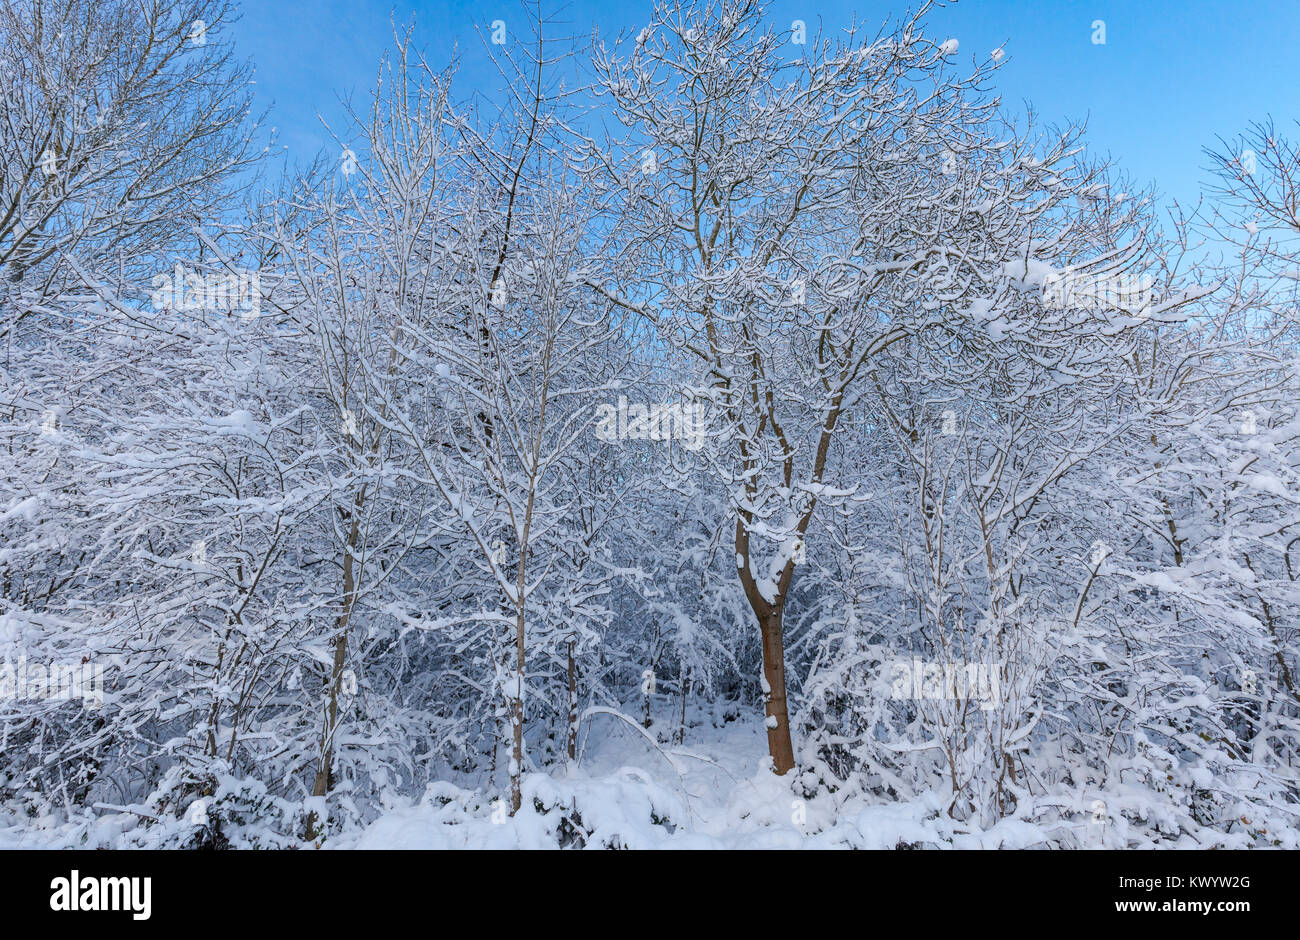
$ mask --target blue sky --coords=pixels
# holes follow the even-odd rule
[[[962,60],[1005,45],[1007,56],[996,85],[1007,106],[1018,111],[1028,101],[1045,120],[1088,119],[1088,142],[1095,153],[1112,155],[1139,183],[1155,182],[1164,196],[1194,201],[1205,177],[1202,147],[1242,131],[1250,120],[1272,115],[1288,135],[1300,134],[1300,0],[964,0],[931,13],[932,32],[959,40]],[[337,150],[316,119],[319,112],[337,128],[342,124],[338,97],[351,94],[363,105],[381,53],[392,45],[390,14],[401,24],[415,17],[416,41],[436,67],[448,63],[460,47],[459,95],[477,88],[488,91],[498,83],[475,27],[487,32],[493,19],[526,30],[522,5],[510,0],[244,0],[241,21],[231,29],[238,54],[255,62],[258,105],[274,105],[270,119],[291,156],[307,160],[319,149]],[[781,0],[768,5],[768,16],[786,29],[795,18],[830,31],[857,19],[874,27],[908,6],[897,0]],[[579,33],[597,27],[605,38],[644,25],[652,5],[645,0],[580,0],[542,4]],[[1093,44],[1093,21],[1105,21],[1106,44]]]

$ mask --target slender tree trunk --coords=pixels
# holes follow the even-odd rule
[[[333,783],[332,763],[335,732],[337,728],[339,711],[338,702],[340,684],[346,661],[348,611],[340,617],[339,630],[333,642],[333,657],[330,688],[320,746],[320,759],[312,790],[312,797],[326,796]],[[308,815],[306,827],[308,840],[319,837],[319,821],[313,811]]]
[[[313,783],[312,797],[326,796],[333,783],[332,764],[335,733],[338,725],[340,684],[345,669],[348,631],[356,587],[354,564],[355,553],[360,541],[360,511],[364,501],[364,489],[354,500],[348,536],[342,560],[342,574],[343,608],[336,622],[336,633],[333,643],[333,657],[327,706],[321,737],[319,766]],[[307,820],[307,837],[312,840],[318,836],[318,821],[314,813],[310,813]]]
[[[576,747],[578,716],[577,711],[577,697],[576,668],[574,656],[574,643],[571,639],[567,645],[568,655],[568,723],[566,739],[568,760],[572,761],[576,759]]]
[[[678,738],[678,745],[684,745],[686,725],[686,709],[689,684],[689,678],[684,670],[681,677],[682,687],[680,722]]]
[[[524,719],[523,696],[526,663],[525,652],[525,613],[523,603],[518,608],[516,627],[516,668],[515,685],[512,706],[512,750],[511,773],[511,797],[512,815],[518,812],[522,804],[521,779],[523,764],[523,723]]]
[[[651,698],[654,680],[654,670],[651,668],[648,676],[643,677],[644,708],[643,727],[648,729],[652,726],[651,705]]]
[[[772,605],[760,621],[761,627],[764,675],[768,687],[765,709],[769,751],[776,774],[784,774],[794,767],[794,757],[788,717],[783,639],[783,604]]]
[[[346,627],[342,627],[333,642],[333,657],[330,689],[326,712],[326,718],[321,739],[321,756],[312,791],[312,796],[325,796],[329,790],[332,777],[332,758],[334,735],[338,722],[338,695],[341,678],[346,662]]]

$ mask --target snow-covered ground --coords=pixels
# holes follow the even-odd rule
[[[603,713],[589,718],[580,765],[524,776],[522,811],[509,817],[501,793],[467,790],[445,782],[431,785],[421,800],[397,799],[371,824],[330,836],[321,847],[334,849],[571,848],[770,848],[1025,847],[1045,842],[1037,828],[1007,821],[987,833],[970,833],[941,815],[938,795],[907,802],[841,806],[830,793],[807,799],[795,796],[792,780],[771,774],[762,716],[717,708],[691,712],[685,746],[666,743],[678,725],[662,716],[647,732],[619,717]],[[152,822],[139,815],[109,811],[92,818],[5,819],[0,826],[0,848],[143,847],[174,845],[196,827],[184,820]],[[293,844],[276,835],[250,831],[235,839],[236,844]],[[260,820],[256,829],[276,829],[272,819]]]
[[[840,806],[830,793],[807,799],[796,796],[791,781],[770,773],[765,729],[760,715],[746,715],[724,722],[722,708],[692,714],[685,746],[652,742],[622,719],[604,715],[593,718],[580,767],[524,777],[524,806],[513,819],[480,795],[446,786],[432,788],[422,801],[395,807],[366,829],[332,841],[337,848],[550,848],[562,843],[567,846],[690,849],[895,848],[900,847],[1018,848],[1045,844],[1045,835],[1036,827],[1008,820],[988,832],[970,832],[941,815],[938,795],[905,802]],[[650,731],[666,739],[678,728],[675,721],[660,720]]]
[[[1276,820],[1266,821],[1272,836],[1265,843],[1245,833],[1186,832],[1184,821],[1151,791],[1138,786],[1103,795],[1112,815],[1098,821],[1094,795],[1055,791],[989,828],[948,817],[943,793],[929,792],[904,800],[820,790],[813,796],[802,795],[797,773],[781,778],[770,772],[765,729],[757,710],[719,705],[690,709],[685,745],[675,744],[678,715],[657,714],[652,728],[643,730],[631,714],[600,713],[584,722],[580,762],[523,775],[521,812],[508,815],[505,784],[468,789],[444,781],[431,784],[421,799],[393,796],[367,823],[333,827],[320,845],[300,841],[304,806],[268,796],[260,783],[230,780],[226,788],[250,808],[242,824],[231,824],[223,809],[222,837],[232,848],[417,849],[552,849],[556,848],[701,849],[980,849],[1084,848],[1296,846],[1300,834]],[[0,848],[193,848],[201,828],[188,818],[149,818],[147,805],[124,812],[102,807],[97,815],[0,816]]]

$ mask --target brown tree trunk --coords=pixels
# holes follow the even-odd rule
[[[749,537],[743,516],[738,516],[735,537],[739,574],[747,599],[760,627],[762,644],[764,676],[767,687],[765,691],[765,715],[770,755],[775,773],[782,775],[794,767],[793,749],[788,717],[783,642],[783,618],[785,595],[792,581],[794,562],[788,561],[778,581],[778,592],[773,601],[768,601],[759,589],[749,565],[750,554]]]
[[[783,639],[783,604],[772,605],[760,620],[762,641],[764,676],[768,686],[765,709],[769,750],[775,773],[782,775],[794,767],[793,748],[788,719]]]

